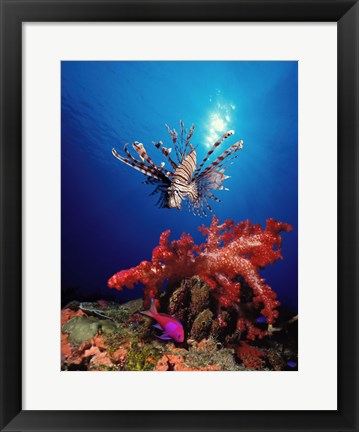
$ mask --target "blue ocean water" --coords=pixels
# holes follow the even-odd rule
[[[142,183],[145,179],[143,175],[115,159],[111,153],[113,146],[121,153],[124,143],[143,142],[149,154],[158,162],[163,160],[151,142],[162,140],[167,147],[172,147],[165,123],[178,131],[180,119],[189,128],[193,122],[196,127],[192,141],[197,147],[197,160],[201,160],[216,137],[233,128],[236,132],[216,151],[211,160],[239,139],[243,139],[244,146],[235,162],[226,172],[232,177],[224,183],[230,190],[215,193],[223,202],[211,204],[218,219],[250,220],[263,226],[268,217],[292,224],[293,232],[283,234],[283,259],[261,271],[263,276],[285,306],[296,312],[298,301],[298,62],[192,62],[86,62],[64,61],[61,65],[61,141],[62,283],[62,303],[74,300],[114,299],[120,301],[139,296],[141,288],[119,292],[107,288],[107,281],[115,272],[135,266],[142,260],[150,259],[152,250],[158,243],[159,236],[165,229],[171,229],[171,239],[178,238],[183,231],[190,233],[198,243],[204,239],[197,229],[199,225],[210,223],[212,217],[198,218],[186,210],[162,209],[155,206],[157,196],[149,196],[154,187]]]

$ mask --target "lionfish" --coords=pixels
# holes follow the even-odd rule
[[[195,128],[193,124],[188,132],[184,127],[184,123],[180,121],[180,137],[175,129],[171,130],[169,126],[165,124],[173,143],[177,159],[177,163],[170,157],[172,149],[164,147],[162,141],[152,143],[163,154],[171,166],[171,170],[165,169],[165,161],[159,165],[155,164],[147,152],[143,144],[136,141],[131,145],[140,159],[133,157],[125,143],[124,150],[127,157],[120,156],[116,150],[112,148],[112,154],[119,160],[146,175],[148,179],[144,183],[156,186],[151,195],[159,194],[157,205],[161,208],[173,208],[182,209],[182,202],[186,203],[189,210],[196,215],[206,216],[206,209],[212,212],[208,199],[221,202],[211,191],[216,190],[229,190],[221,185],[229,177],[224,174],[233,159],[237,157],[236,152],[243,148],[243,140],[238,141],[226,150],[209,165],[205,169],[204,166],[211,155],[224,140],[234,134],[233,130],[228,131],[218,138],[197,168],[197,161],[196,150],[191,141]]]

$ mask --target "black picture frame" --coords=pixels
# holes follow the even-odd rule
[[[358,152],[359,54],[358,50],[359,20],[359,1],[347,0],[190,0],[185,1],[135,0],[0,0],[1,26],[1,144],[0,148],[1,210],[0,275],[1,279],[0,304],[1,339],[0,343],[0,398],[1,402],[0,431],[147,431],[151,430],[162,431],[267,431],[271,430],[302,431],[358,431],[359,384],[358,355],[359,339],[358,268]],[[22,22],[46,22],[167,21],[244,21],[337,22],[338,30],[338,411],[281,411],[281,406],[275,411],[22,411],[22,149]],[[323,319],[328,319],[323,302]],[[331,247],[329,238],[325,248]]]

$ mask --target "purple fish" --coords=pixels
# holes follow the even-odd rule
[[[178,342],[184,342],[184,331],[181,322],[169,315],[161,313],[158,313],[153,299],[151,299],[151,304],[150,309],[146,311],[142,311],[141,313],[150,317],[156,320],[157,322],[154,327],[164,332],[162,335],[157,337],[163,340],[168,340],[173,339]]]

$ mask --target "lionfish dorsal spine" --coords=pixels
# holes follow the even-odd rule
[[[234,144],[228,149],[219,156],[218,155],[217,159],[213,162],[198,175],[200,176],[204,175],[208,172],[214,168],[219,165],[226,159],[235,152],[243,148],[243,141],[241,140]]]
[[[172,141],[174,145],[175,150],[178,161],[180,161],[180,154],[177,141],[178,137],[178,134],[175,129],[171,130],[169,126],[166,123],[165,126],[166,127],[168,132],[171,137]]]
[[[194,132],[195,127],[192,123],[192,125],[186,137],[184,147],[182,153],[182,160],[187,154],[187,150],[189,147],[192,151],[193,147],[191,143],[190,142],[190,141]]]
[[[175,169],[177,168],[177,165],[170,156],[171,150],[163,146],[163,142],[161,141],[157,142],[153,142],[154,146],[158,149],[159,149],[169,162],[172,168]]]

